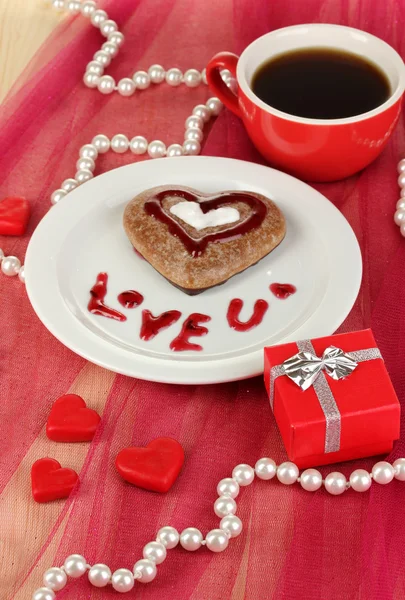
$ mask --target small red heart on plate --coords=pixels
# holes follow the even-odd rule
[[[78,481],[78,476],[76,472],[69,468],[62,468],[59,462],[54,459],[48,458],[43,458],[36,461],[32,466],[31,473],[32,493],[35,501],[42,503],[48,502],[54,500],[68,497]]]
[[[22,197],[7,197],[0,201],[0,235],[18,236],[23,235],[27,227],[30,215],[30,206],[27,200]]]
[[[175,481],[182,467],[184,460],[184,452],[180,443],[173,439],[169,438],[157,438],[148,444],[147,447],[128,447],[119,452],[116,458],[116,467],[119,473],[126,481],[137,486],[151,491],[160,492],[167,492],[171,487]]]
[[[53,441],[64,442],[75,442],[88,441],[92,440],[100,421],[100,416],[94,410],[87,408],[85,401],[80,396],[73,394],[69,394],[60,397],[54,404],[49,415],[46,428],[47,437]]]

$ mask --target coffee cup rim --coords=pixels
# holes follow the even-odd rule
[[[297,123],[328,126],[333,125],[342,125],[355,123],[369,119],[384,112],[392,106],[400,99],[404,92],[405,88],[405,64],[398,52],[390,45],[380,38],[369,33],[358,29],[341,25],[324,23],[308,23],[280,28],[272,31],[258,38],[246,47],[240,56],[237,65],[236,74],[238,85],[251,102],[266,112],[292,122]],[[375,42],[386,47],[393,57],[398,74],[398,84],[386,101],[374,109],[361,114],[343,118],[333,119],[319,119],[296,116],[279,110],[263,102],[253,91],[247,81],[245,74],[246,63],[252,51],[265,38],[275,37],[284,31],[302,30],[308,28],[312,30],[317,29],[324,29],[345,30],[352,33],[361,34]],[[382,66],[378,65],[384,72],[386,71]]]

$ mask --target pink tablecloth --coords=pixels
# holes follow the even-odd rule
[[[115,375],[85,362],[57,342],[38,321],[18,279],[0,278],[0,412],[0,591],[1,599],[28,599],[41,582],[44,570],[72,552],[82,552],[90,563],[105,562],[112,568],[131,567],[160,526],[170,523],[179,529],[193,524],[206,531],[218,524],[212,510],[216,483],[239,462],[253,463],[264,454],[280,461],[286,457],[260,379],[227,385],[182,387],[147,383]],[[138,585],[127,597],[150,599],[196,600],[289,599],[395,599],[405,597],[403,558],[405,546],[404,484],[396,482],[386,487],[374,485],[370,493],[330,497],[323,492],[311,494],[275,483],[258,482],[240,494],[238,512],[245,525],[244,533],[220,556],[203,549],[196,554],[174,549],[151,585]],[[4,104],[0,125],[0,195],[23,194],[34,206],[29,233],[22,239],[0,238],[4,252],[22,257],[32,231],[48,209],[50,193],[72,174],[79,147],[98,133],[141,134],[170,143],[182,139],[184,120],[198,100],[207,98],[207,89],[155,87],[126,100],[85,89],[81,81],[85,65],[101,44],[101,36],[83,17],[64,21],[26,70],[24,86]],[[105,5],[126,36],[126,43],[109,71],[118,78],[156,62],[169,66],[202,68],[215,52],[226,49],[240,52],[251,40],[268,31],[291,24],[322,21],[350,25],[377,34],[405,55],[404,27],[405,7],[401,0],[282,0],[264,1],[122,0]],[[338,184],[318,186],[341,210],[355,229],[364,255],[364,277],[360,296],[344,327],[348,329],[372,326],[401,402],[405,400],[405,322],[403,317],[405,298],[405,242],[391,219],[397,198],[396,163],[405,151],[402,119],[391,142],[379,160],[363,173]],[[118,450],[130,444],[142,445],[161,434],[176,437],[186,450],[184,471],[168,495],[155,495],[124,484],[112,466]],[[43,430],[53,400],[72,390],[103,414],[102,424],[93,443],[72,445],[50,443]],[[49,455],[80,471],[81,489],[65,502],[36,505],[30,495],[29,472],[34,459]],[[202,153],[260,161],[238,120],[225,110],[208,133]],[[70,584],[57,598],[77,600],[118,597],[112,590],[96,590],[83,580]],[[133,160],[133,156],[108,155],[99,162],[102,171]],[[341,467],[346,474],[355,466],[371,467],[372,459]],[[404,437],[390,459],[405,455]]]

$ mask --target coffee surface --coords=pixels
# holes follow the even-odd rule
[[[357,55],[338,50],[326,48],[311,48],[292,51],[275,56],[261,65],[254,74],[252,82],[252,91],[265,103],[281,111],[295,116],[318,119],[340,119],[365,113],[383,104],[391,94],[390,84],[386,75],[377,65]]]

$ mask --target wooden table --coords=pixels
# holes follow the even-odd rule
[[[60,14],[42,0],[0,0],[0,102],[2,101],[14,82],[40,46],[56,26],[59,20],[63,18],[64,13]]]

